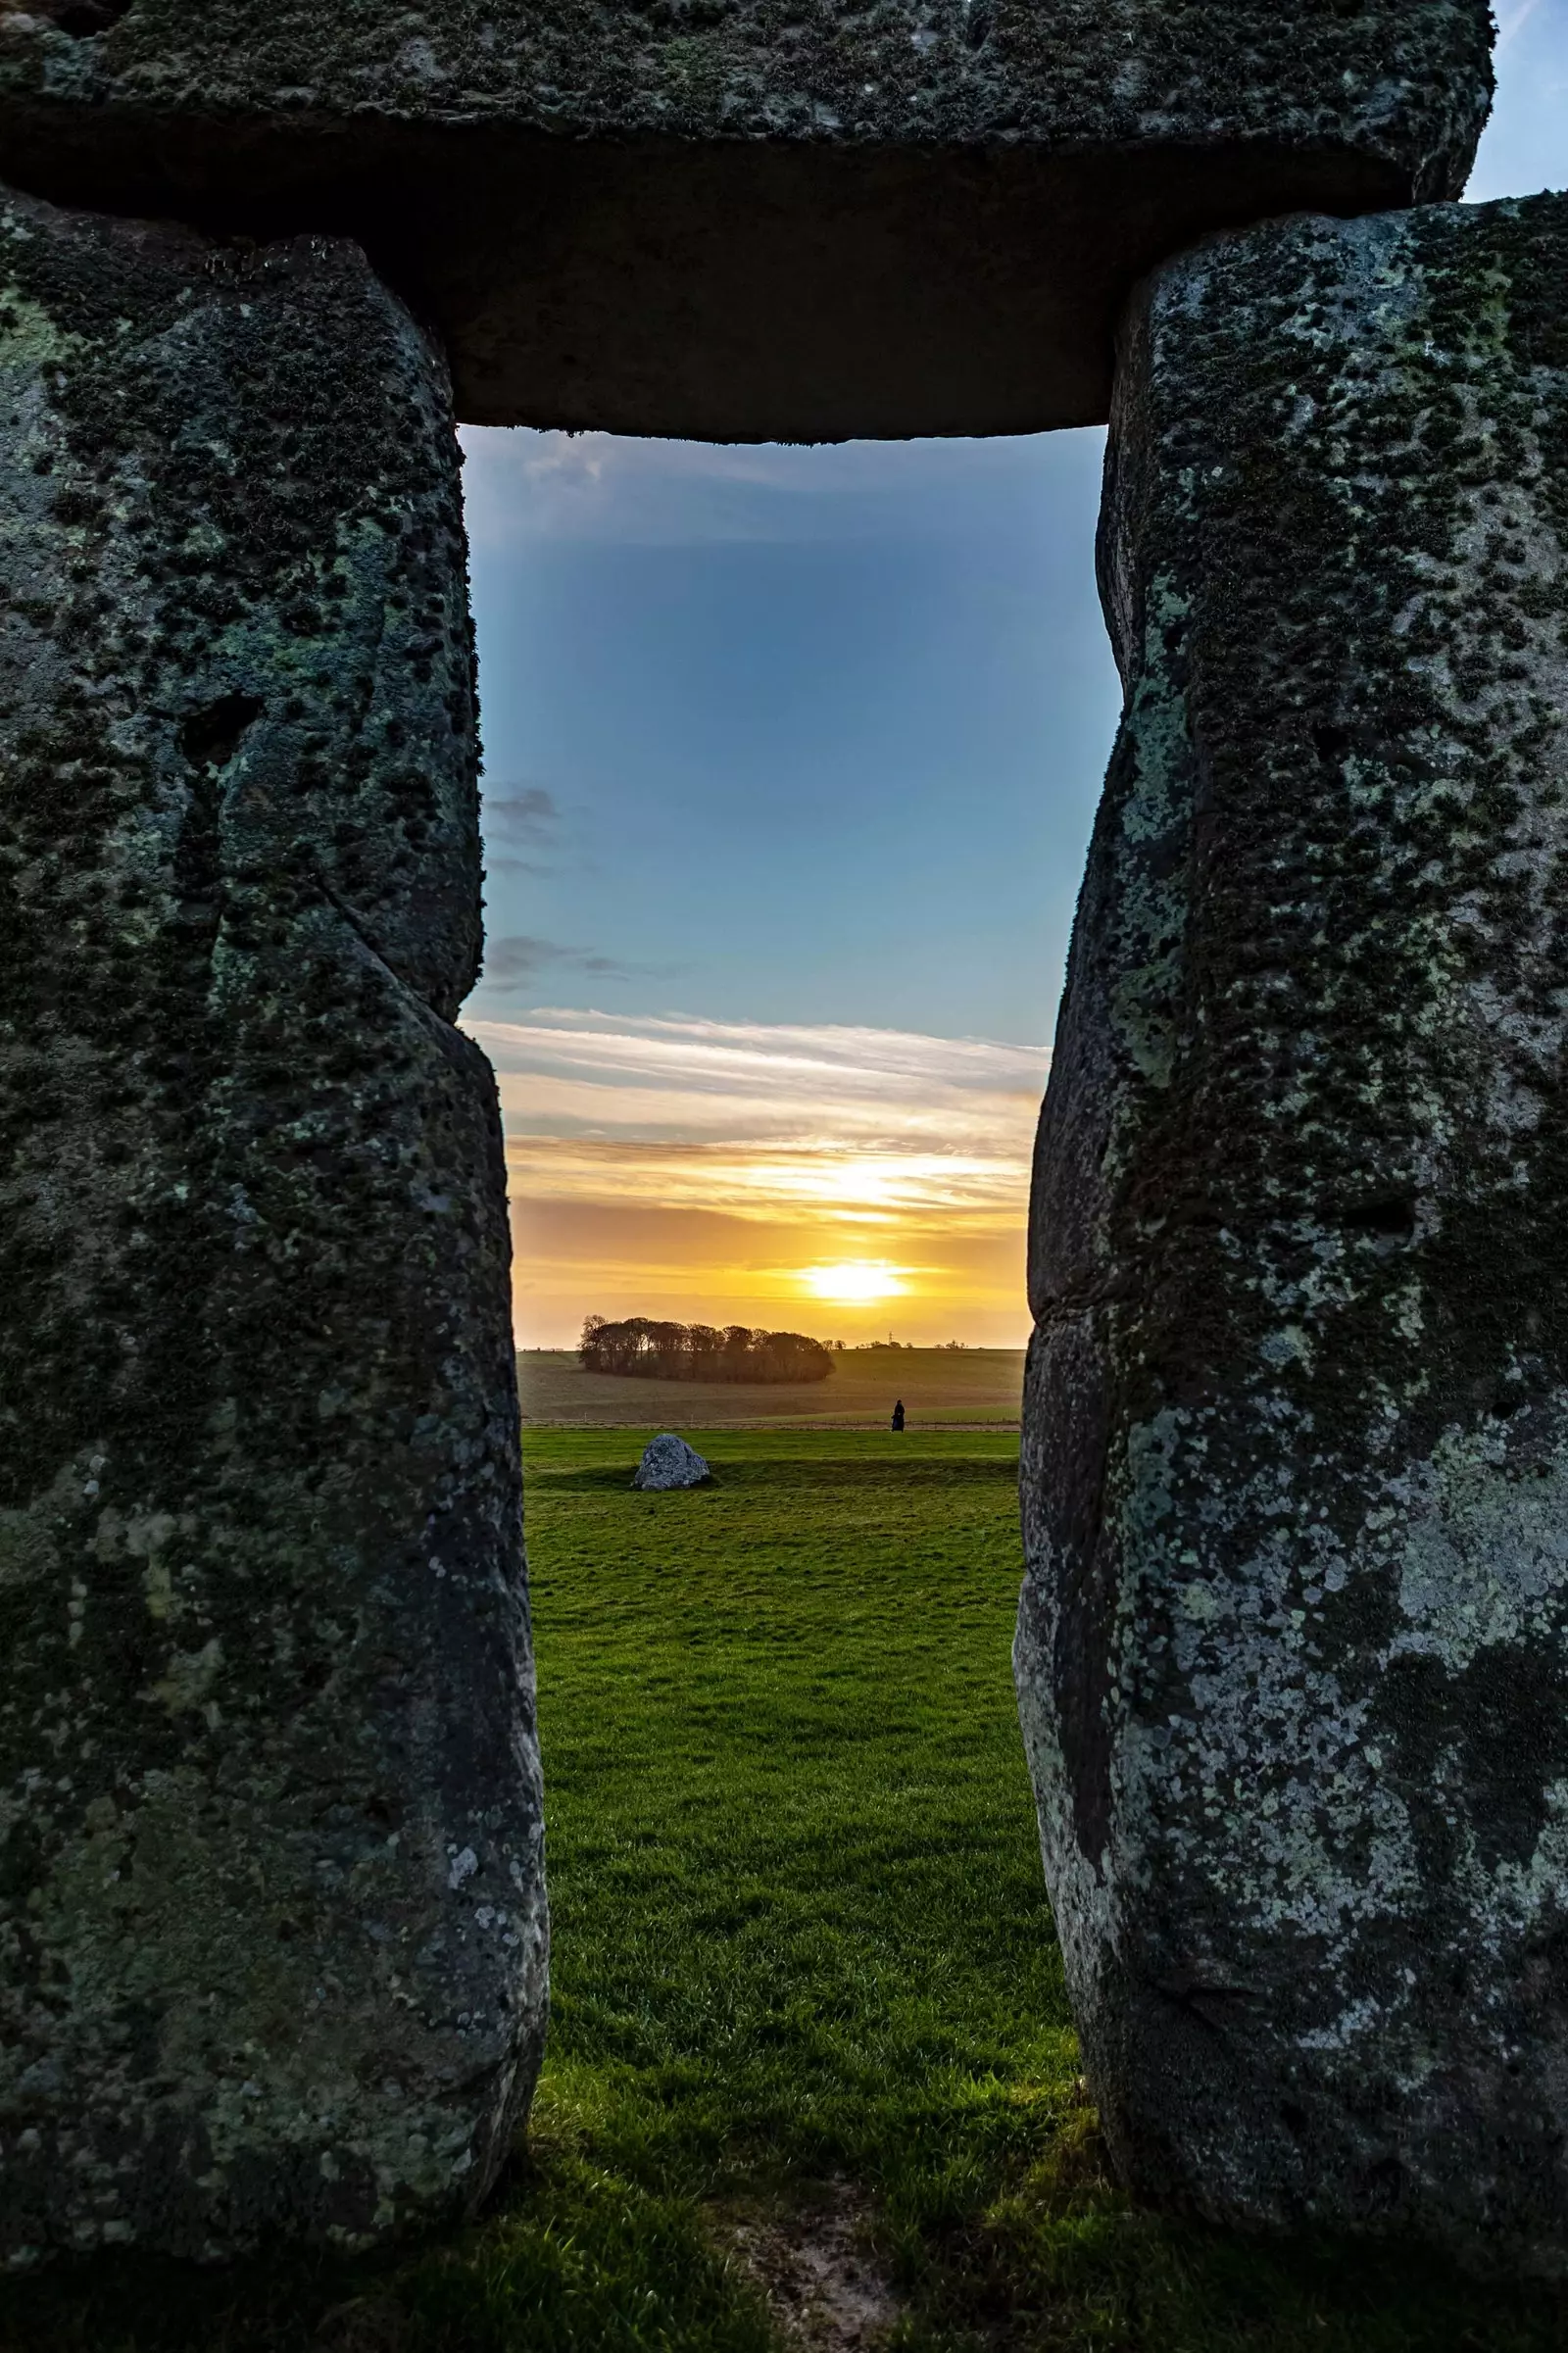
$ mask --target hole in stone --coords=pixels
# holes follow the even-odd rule
[[[186,719],[181,732],[181,748],[193,766],[220,769],[232,760],[246,731],[262,713],[264,705],[255,698],[235,692],[221,698]]]
[[[1348,730],[1341,726],[1327,723],[1317,723],[1311,730],[1314,747],[1320,759],[1329,763],[1344,758],[1351,747],[1351,738]]]
[[[110,29],[127,11],[133,0],[52,0],[38,12],[61,30],[75,38],[90,38]]]
[[[1399,1197],[1390,1197],[1373,1201],[1347,1212],[1343,1222],[1347,1231],[1365,1235],[1374,1240],[1392,1246],[1410,1243],[1416,1230],[1416,1208],[1413,1201]]]
[[[1366,2166],[1359,2178],[1359,2209],[1368,2217],[1391,2213],[1398,2205],[1404,2188],[1404,2171],[1397,2158],[1389,2157]]]

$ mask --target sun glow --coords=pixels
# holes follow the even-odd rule
[[[497,1066],[508,1132],[508,1164],[516,1234],[517,1330],[530,1345],[571,1346],[586,1312],[810,1330],[814,1336],[863,1345],[896,1302],[901,1340],[1018,1346],[1027,1332],[1022,1258],[1032,1133],[1048,1058],[1041,1048],[847,1028],[721,1024],[689,1016],[613,1016],[587,1010],[534,1008],[525,1020],[472,1019],[471,1030]]]
[[[900,1277],[906,1271],[882,1261],[857,1260],[811,1266],[800,1270],[800,1281],[816,1299],[839,1304],[858,1304],[906,1295],[907,1286]]]

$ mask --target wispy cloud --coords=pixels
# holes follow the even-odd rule
[[[595,978],[633,979],[671,978],[674,968],[631,964],[594,951],[561,944],[536,935],[511,935],[487,941],[481,987],[504,991],[521,982],[532,982],[546,967],[565,967]]]
[[[499,1070],[513,1170],[532,1194],[562,1200],[711,1209],[750,1219],[802,1218],[858,1228],[926,1225],[995,1230],[1022,1221],[1032,1131],[1049,1059],[1045,1048],[856,1027],[726,1023],[677,1016],[620,1019],[603,1013],[545,1009],[518,1023],[472,1019],[467,1024]]]
[[[555,796],[543,787],[522,785],[487,787],[482,800],[482,822],[488,863],[492,870],[542,874],[552,870],[553,856],[559,845],[561,810]]]
[[[699,444],[604,434],[465,428],[466,513],[475,544],[487,548],[550,541],[666,545],[898,538],[974,529],[976,500],[991,487],[1009,513],[1061,463],[1038,438],[846,444],[828,447]]]
[[[1050,1057],[1043,1047],[852,1026],[720,1022],[693,1016],[616,1017],[602,1011],[542,1007],[515,1021],[469,1016],[466,1024],[498,1067],[517,1239],[518,1331],[530,1342],[568,1345],[587,1311],[758,1321],[853,1339],[898,1324],[902,1337],[964,1337],[1016,1346],[1026,1330],[1022,1262],[1032,1133]]]
[[[1515,0],[1515,6],[1498,8],[1497,15],[1498,31],[1497,48],[1499,52],[1506,50],[1542,5],[1542,0]]]

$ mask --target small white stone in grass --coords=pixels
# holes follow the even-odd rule
[[[638,1490],[663,1491],[693,1487],[703,1484],[710,1475],[709,1463],[677,1435],[666,1433],[654,1438],[648,1445],[631,1485]]]

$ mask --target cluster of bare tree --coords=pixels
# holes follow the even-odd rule
[[[635,1317],[612,1323],[596,1314],[584,1322],[579,1353],[582,1366],[591,1372],[668,1380],[789,1383],[822,1380],[833,1371],[833,1351],[821,1342],[797,1333],[773,1333],[735,1325],[723,1329]]]

